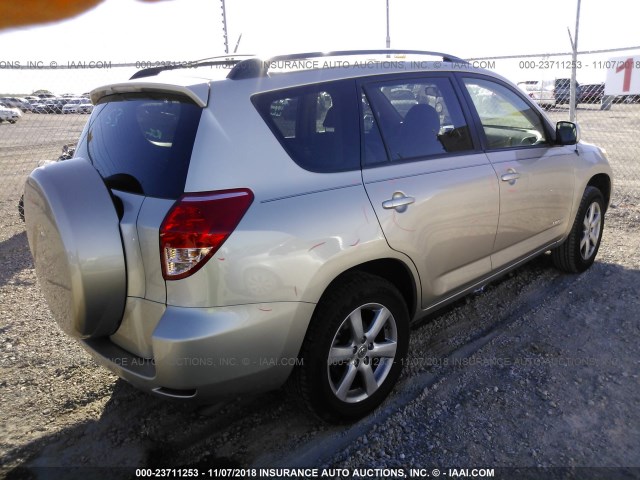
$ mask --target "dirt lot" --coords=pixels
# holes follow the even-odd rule
[[[135,477],[135,468],[199,468],[203,476],[221,476],[221,468],[296,468],[309,467],[335,469],[330,476],[399,477],[412,475],[427,478],[459,476],[462,469],[493,469],[496,478],[640,478],[640,226],[640,200],[633,185],[640,176],[636,158],[640,144],[618,146],[608,135],[622,135],[629,124],[640,117],[615,109],[608,112],[580,111],[584,138],[606,146],[620,180],[613,205],[607,215],[604,239],[596,264],[582,276],[558,274],[544,255],[484,290],[424,320],[413,329],[410,353],[401,382],[387,402],[375,414],[351,426],[326,425],[297,409],[295,400],[280,391],[198,407],[157,399],[137,391],[92,362],[88,354],[56,327],[38,288],[23,227],[15,207],[25,173],[45,155],[56,156],[62,144],[76,137],[87,117],[28,116],[16,125],[0,125],[0,190],[0,359],[0,475],[8,478]],[[29,133],[47,127],[57,136],[35,150],[14,145],[4,129],[18,127]],[[616,128],[597,119],[615,117],[625,117]],[[19,161],[11,162],[15,151],[20,151]],[[280,471],[271,476],[285,477],[288,472]]]

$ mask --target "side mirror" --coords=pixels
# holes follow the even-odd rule
[[[560,145],[573,145],[577,143],[580,139],[580,134],[578,125],[574,123],[566,121],[559,121],[556,125],[556,143]]]

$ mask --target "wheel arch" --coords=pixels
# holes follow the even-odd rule
[[[603,196],[605,201],[605,211],[607,210],[610,202],[611,196],[612,186],[610,177],[607,174],[601,173],[593,176],[587,183],[586,187],[592,186],[599,189]]]
[[[398,290],[402,296],[406,304],[410,319],[414,319],[418,303],[418,293],[416,279],[411,270],[405,263],[398,259],[392,258],[383,258],[369,261],[354,266],[343,272],[332,280],[325,289],[318,303],[322,302],[323,298],[332,287],[341,281],[345,275],[355,272],[363,272],[383,278],[393,284]]]

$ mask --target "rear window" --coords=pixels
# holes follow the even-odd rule
[[[202,109],[185,97],[162,94],[157,95],[145,93],[106,96],[96,105],[78,146],[76,156],[89,160],[99,172],[110,188],[162,198],[176,199],[183,193],[195,137]]]

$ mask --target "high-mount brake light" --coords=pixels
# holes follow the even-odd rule
[[[235,229],[253,201],[254,195],[250,189],[234,189],[200,193],[187,193],[177,200],[165,217],[160,228],[160,248],[163,276],[166,280],[177,280],[190,276],[201,268],[222,245]]]

